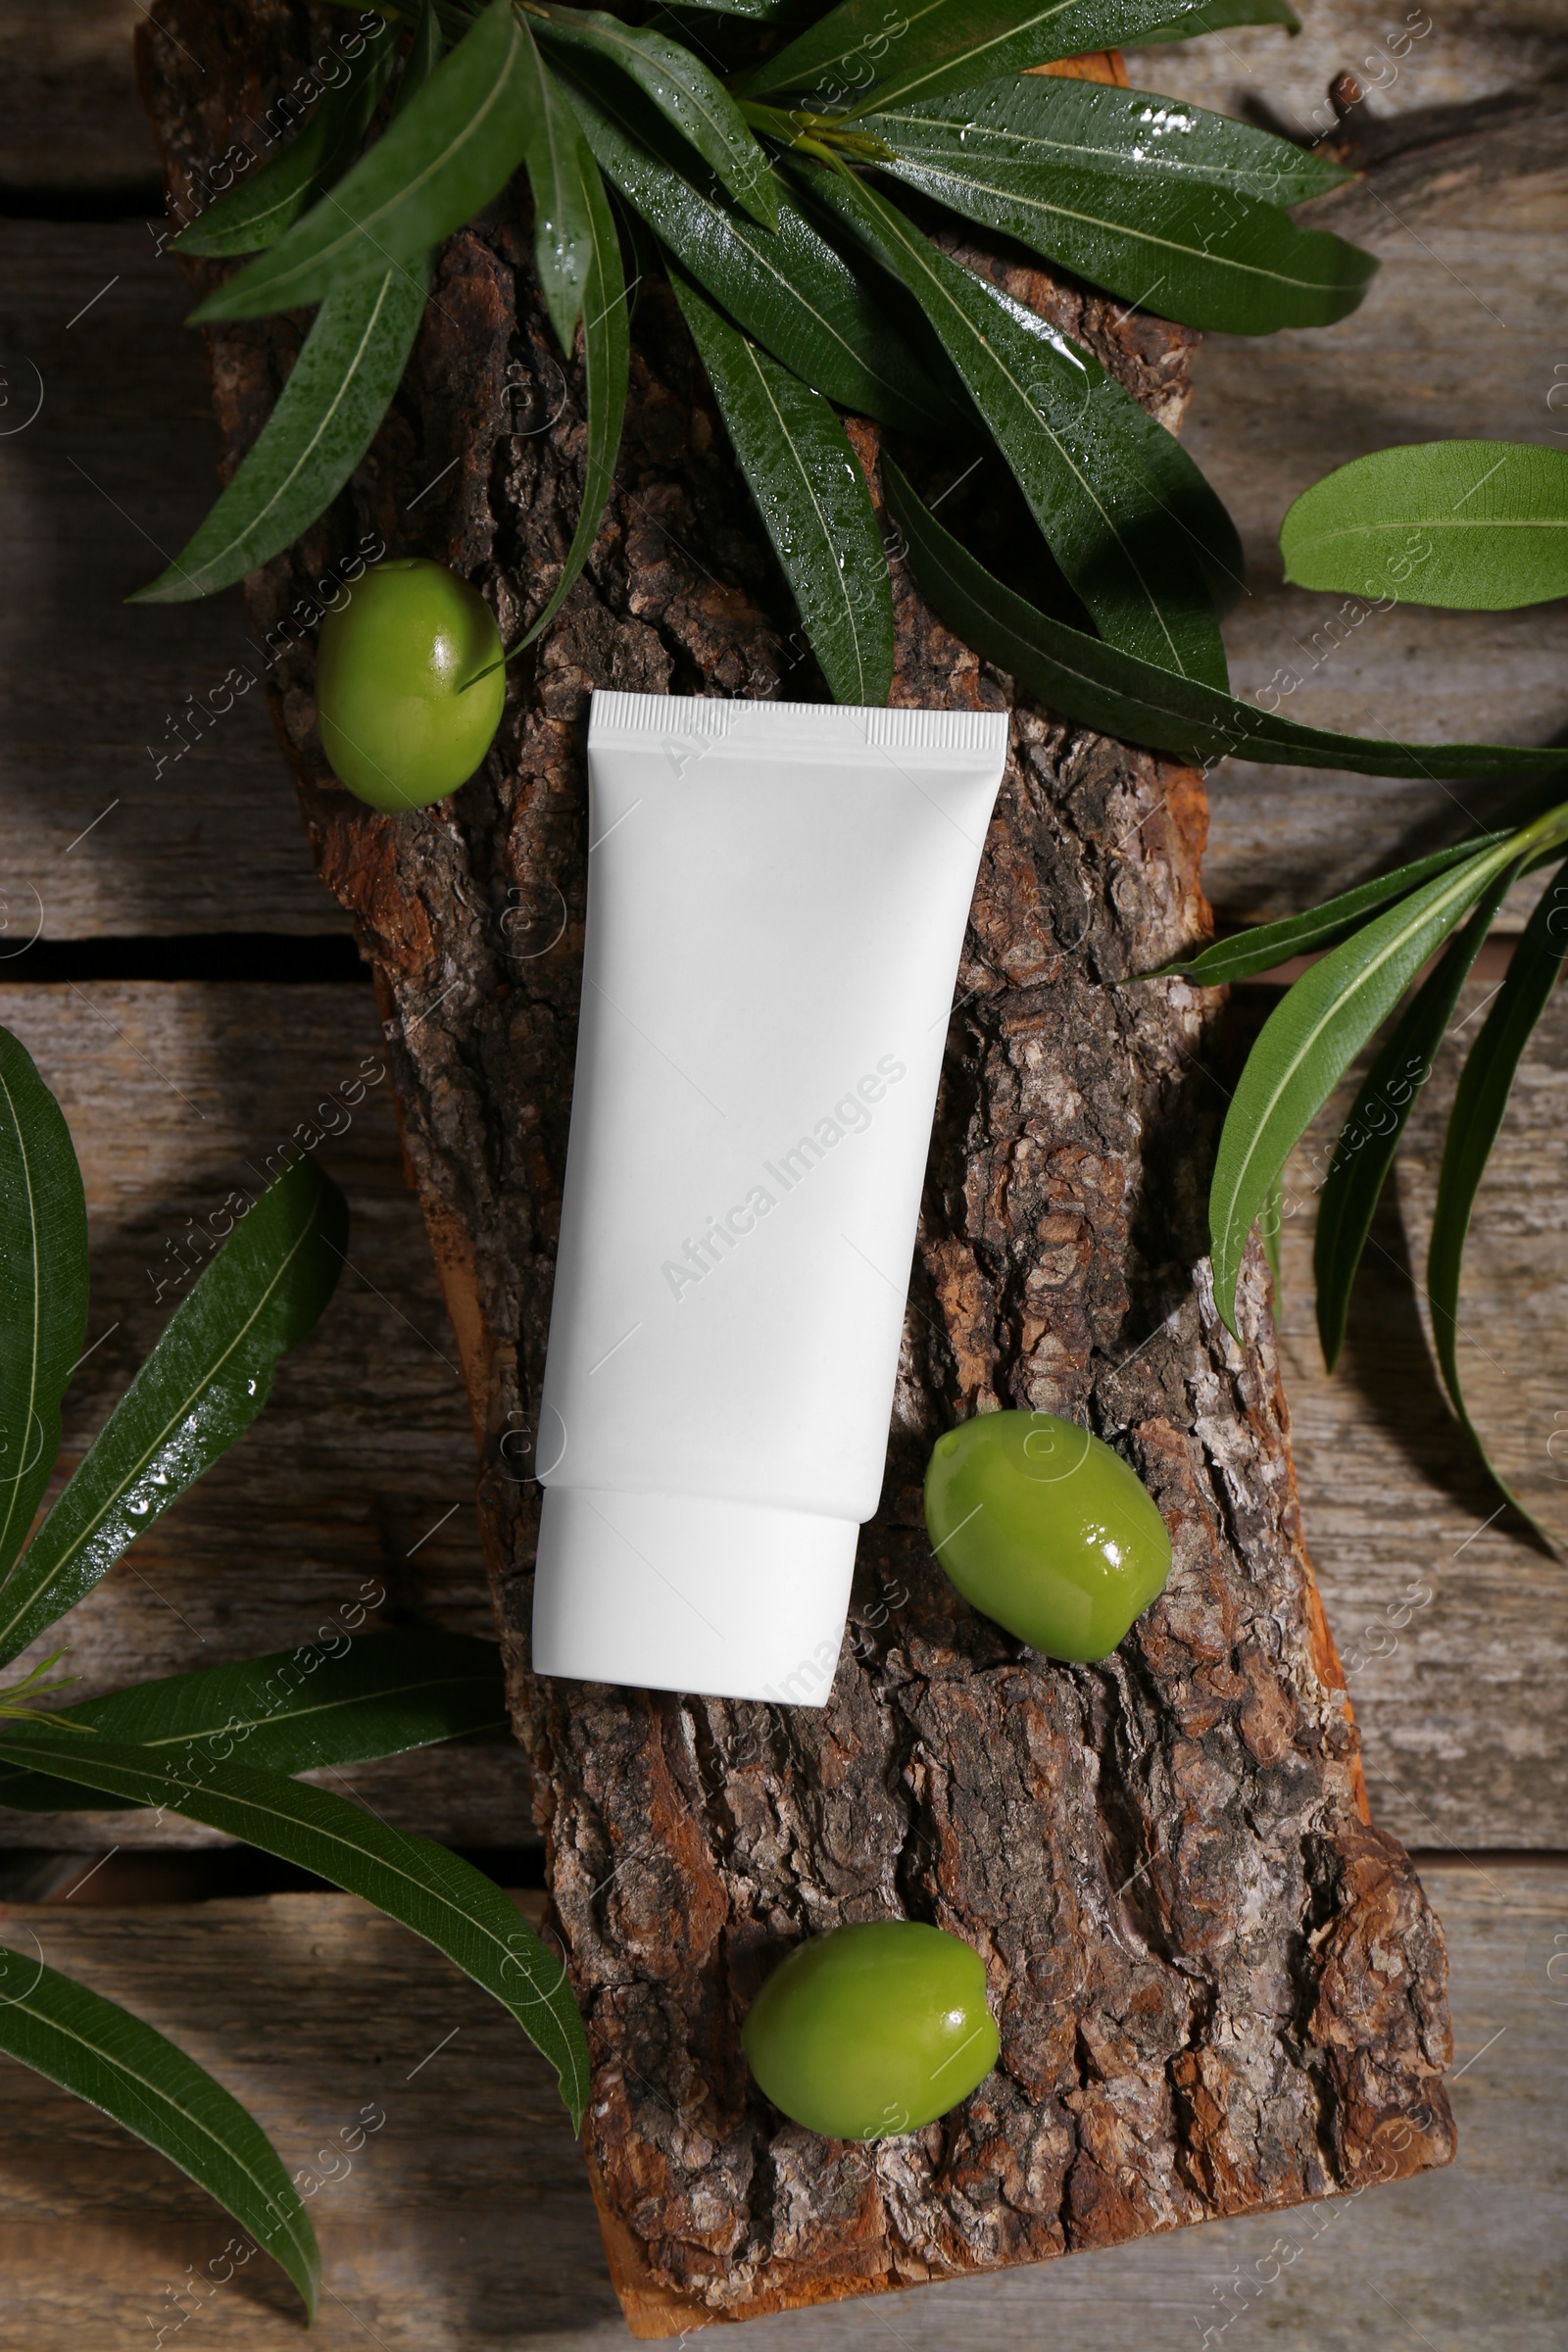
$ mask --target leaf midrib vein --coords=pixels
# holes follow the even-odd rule
[[[1318,533],[1303,544],[1303,553],[1348,539],[1373,537],[1414,530],[1466,532],[1514,529],[1537,530],[1568,529],[1568,516],[1477,516],[1458,519],[1450,515],[1440,517],[1402,516],[1396,520],[1339,526]]]

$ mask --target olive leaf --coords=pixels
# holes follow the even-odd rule
[[[506,1725],[505,1686],[499,1649],[495,1643],[431,1628],[352,1637],[339,1625],[326,1624],[313,1641],[270,1655],[155,1680],[51,1712],[49,1722],[81,1725],[105,1736],[158,1749],[211,1740],[220,1758],[236,1753],[249,1765],[290,1774],[378,1758]],[[80,1808],[80,1787],[43,1775],[0,1768],[0,1806],[40,1811]]]
[[[1230,564],[1239,581],[1243,560],[1227,518],[1192,460],[1091,356],[939,250],[878,191],[857,178],[815,169],[809,182],[820,199],[840,210],[900,276],[924,311],[1024,493],[1056,561],[1109,642],[1165,669],[1220,687],[1226,684],[1225,661],[1204,567]]]
[[[277,2151],[254,2119],[214,2077],[145,2022],[7,1940],[0,1948],[0,2050],[100,2109],[165,2156],[213,2196],[282,2267],[314,2317],[321,2258],[311,2222]],[[17,1922],[2,1931],[9,1939],[19,1936]]]
[[[1152,979],[1180,976],[1201,986],[1218,986],[1245,980],[1274,969],[1294,956],[1332,947],[1359,926],[1364,917],[1437,873],[1442,873],[1505,834],[1495,833],[1464,841],[1363,883],[1312,908],[1266,925],[1254,926],[1143,976]]]
[[[428,254],[327,295],[269,420],[226,488],[184,549],[163,574],[125,601],[133,603],[189,602],[237,581],[291,544],[330,504],[368,449],[401,379],[428,300],[433,257]],[[439,66],[444,47],[432,0],[425,0],[393,105],[395,120]]]
[[[1249,1235],[1290,1152],[1361,1047],[1386,1018],[1423,964],[1476,902],[1490,881],[1515,863],[1519,844],[1510,838],[1433,878],[1323,957],[1291,989],[1263,1026],[1232,1098],[1220,1138],[1209,1200],[1210,1244],[1216,1305],[1226,1325],[1235,1330],[1237,1281]]]
[[[632,79],[692,146],[740,204],[766,228],[777,227],[779,187],[772,170],[730,93],[685,46],[653,30],[629,26],[606,13],[550,4],[536,20],[541,39],[567,52],[587,50],[611,61]]]
[[[587,438],[584,504],[562,571],[523,645],[553,622],[595,543],[619,445],[627,357],[617,313],[662,247],[732,328],[813,397],[926,436],[999,437],[1102,638],[1148,657],[1153,669],[1226,685],[1216,612],[1240,590],[1241,558],[1234,528],[1188,456],[1085,354],[917,233],[847,166],[903,176],[915,196],[1024,237],[1133,300],[1166,293],[1169,313],[1265,331],[1286,320],[1336,316],[1358,300],[1371,261],[1287,219],[1282,208],[1338,183],[1343,172],[1249,126],[1121,90],[1017,78],[1016,68],[1169,28],[1171,10],[1152,0],[918,0],[906,13],[850,0],[746,72],[762,43],[734,22],[717,42],[744,69],[724,82],[709,68],[700,12],[673,7],[644,24],[548,0],[493,0],[486,9],[425,0],[390,128],[327,195],[201,308],[199,318],[239,318],[317,300],[326,304],[294,396],[189,551],[147,594],[169,602],[235,579],[314,520],[359,460],[398,366],[385,296],[369,332],[370,282],[407,271],[526,165],[534,199],[534,259],[549,315],[564,352],[584,316]],[[885,558],[858,517],[843,550],[843,605],[866,616],[883,609]],[[735,447],[755,494],[776,517],[782,474],[738,426]],[[1223,21],[1295,21],[1273,0],[1242,10],[1176,6],[1178,34]],[[626,290],[599,171],[633,215],[638,272]],[[798,202],[783,194],[775,166],[794,152],[838,168]],[[788,0],[713,0],[718,14],[763,25],[790,15]],[[806,110],[756,102],[809,85]],[[459,45],[437,66],[440,16]],[[391,0],[389,15],[410,24],[413,0]],[[561,63],[565,88],[542,64],[541,47]]]
[[[1502,869],[1487,885],[1462,930],[1451,938],[1432,972],[1410,999],[1371,1065],[1343,1127],[1319,1197],[1314,1239],[1314,1274],[1317,1325],[1326,1367],[1332,1372],[1343,1347],[1349,1299],[1382,1191],[1416,1098],[1428,1078],[1464,982],[1519,869],[1516,863]]]
[[[190,541],[161,575],[125,601],[132,603],[177,603],[195,600],[234,583],[290,545],[335,498],[369,447],[402,377],[429,297],[430,258],[421,256],[412,264],[327,294],[281,394],[254,446]]]
[[[88,1249],[85,1204],[80,1172],[65,1117],[23,1044],[11,1031],[0,1026],[0,1574],[9,1569],[26,1536],[59,1451],[61,1401],[85,1337],[88,1297]]]
[[[0,1690],[0,1800],[43,1811],[99,1799],[180,1810],[354,1890],[427,1937],[503,2001],[558,2071],[574,2127],[580,2124],[588,2073],[586,2043],[564,1969],[489,1881],[441,1848],[400,1833],[323,1790],[297,1785],[285,1773],[406,1748],[504,1722],[504,1692],[496,1646],[428,1631],[353,1642],[334,1624],[293,1653],[164,1680],[46,1714],[37,1706],[73,1678],[48,1678],[62,1651]],[[301,1159],[256,1202],[199,1279],[0,1592],[1,1652],[10,1658],[94,1583],[138,1532],[216,1459],[263,1407],[278,1354],[312,1328],[337,1282],[347,1225],[342,1198],[311,1160]],[[314,2234],[280,2161],[261,2129],[212,2077],[146,2024],[35,1960],[0,1949],[0,2048],[101,2108],[183,2167],[273,2253],[312,2307],[319,2265]],[[45,1424],[57,1406],[84,1323],[86,1232],[79,1174],[60,1111],[17,1040],[0,1030],[0,1397]]]
[[[1464,1249],[1476,1196],[1502,1120],[1523,1051],[1559,978],[1568,945],[1568,865],[1560,866],[1537,905],[1461,1072],[1447,1128],[1428,1253],[1427,1286],[1434,1340],[1445,1384],[1458,1418],[1497,1487],[1551,1550],[1561,1547],[1529,1512],[1494,1466],[1465,1401],[1458,1360],[1460,1293]]]
[[[634,107],[596,81],[591,92],[574,80],[570,92],[593,153],[610,180],[661,240],[747,333],[828,398],[857,413],[916,429],[950,421],[950,413],[918,360],[859,276],[786,196],[780,200],[778,231],[768,233],[685,178],[637,134],[644,127]]]
[[[584,363],[587,420],[583,497],[573,536],[561,575],[548,601],[514,652],[535,641],[555,617],[591,553],[612,487],[628,390],[630,341],[627,294],[616,227],[599,170],[586,144],[579,139],[565,157],[565,168],[577,173],[577,192],[588,239],[588,267],[584,281]]]
[[[588,2051],[580,2017],[562,1962],[523,1923],[507,1895],[462,1858],[416,1835],[399,1831],[329,1791],[238,1762],[219,1759],[189,1743],[178,1753],[54,1727],[39,1717],[23,1729],[0,1722],[0,1761],[49,1773],[130,1804],[163,1806],[276,1855],[370,1902],[435,1946],[510,2011],[556,2072],[574,2131],[580,2128],[589,2080]]]
[[[1343,1348],[1349,1300],[1381,1194],[1416,1097],[1428,1079],[1465,980],[1514,881],[1559,856],[1568,831],[1561,767],[1524,797],[1512,824],[1371,880],[1304,913],[1223,942],[1148,977],[1182,976],[1210,984],[1250,976],[1296,953],[1330,947],[1334,951],[1294,986],[1258,1037],[1236,1092],[1221,1142],[1210,1207],[1217,1300],[1228,1320],[1233,1309],[1236,1267],[1254,1205],[1269,1249],[1279,1177],[1270,1178],[1358,1041],[1370,1035],[1461,912],[1468,917],[1396,1017],[1358,1086],[1320,1191],[1314,1244],[1317,1326],[1327,1367],[1332,1372]],[[1465,1406],[1457,1360],[1459,1270],[1470,1212],[1525,1042],[1546,1002],[1568,941],[1568,866],[1563,866],[1538,906],[1465,1069],[1449,1122],[1429,1263],[1429,1298],[1442,1372],[1462,1426],[1500,1491],[1548,1545],[1554,1544],[1496,1472]],[[1471,899],[1455,909],[1453,883]]]
[[[1563,766],[1562,750],[1482,744],[1416,745],[1345,735],[1290,722],[1125,653],[1045,614],[997,579],[934,518],[891,456],[883,455],[882,475],[889,511],[902,529],[916,581],[941,615],[966,643],[1054,709],[1122,741],[1147,744],[1209,765],[1225,757],[1394,776],[1465,780],[1551,775]]]
[[[261,1196],[195,1283],[28,1545],[0,1586],[0,1662],[9,1661],[96,1584],[122,1554],[253,1422],[266,1403],[277,1358],[311,1330],[332,1294],[342,1265],[348,1213],[336,1186],[309,1159],[300,1159]]]
[[[534,256],[546,307],[562,349],[569,359],[574,349],[576,323],[583,311],[589,274],[594,265],[595,231],[585,183],[587,171],[593,169],[577,120],[554,75],[547,71],[524,23],[524,68],[530,79],[528,101],[530,131],[524,157],[534,205]]]
[[[1339,468],[1301,493],[1288,512],[1279,535],[1286,579],[1298,585],[1466,610],[1506,610],[1568,595],[1568,452],[1510,442],[1448,440],[1380,450]]]
[[[385,23],[352,62],[344,82],[323,92],[304,126],[285,147],[171,240],[171,250],[194,257],[226,257],[254,253],[272,245],[327,187],[336,181],[358,151],[394,63],[396,45]]]
[[[891,594],[876,519],[864,474],[830,405],[725,320],[682,272],[672,270],[671,281],[763,521],[800,609],[806,632],[836,701],[879,707],[886,702],[894,667],[894,626]]]
[[[1243,122],[1145,90],[1109,86],[1069,77],[1025,74],[947,98],[864,114],[858,125],[903,159],[942,161],[956,147],[978,165],[1006,164],[1042,175],[1086,172],[1137,185],[1165,181],[1212,186],[1281,208],[1296,205],[1351,179],[1352,173],[1308,150]]]
[[[1235,27],[1278,24],[1294,35],[1301,30],[1300,23],[1289,0],[1196,0],[1196,5],[1183,15],[1174,17],[1162,24],[1139,32],[1138,45],[1152,47]]]
[[[1156,307],[1162,315],[1198,327],[1242,334],[1265,334],[1286,327],[1329,324],[1358,306],[1378,266],[1375,258],[1326,231],[1298,228],[1281,208],[1206,180],[1038,161],[1030,154],[977,148],[967,122],[871,115],[862,121],[893,152],[875,166],[959,214],[1002,232],[1131,303]]]
[[[844,0],[842,4],[734,86],[744,98],[785,91],[810,97],[817,110],[857,112],[971,87],[1086,51],[1133,45],[1156,27],[1165,40],[1174,37],[1171,27],[1201,16],[1201,0],[1172,10],[1168,0],[905,0],[896,8],[886,0]],[[1275,22],[1281,0],[1256,0],[1256,21]]]
[[[192,316],[199,321],[254,318],[275,310],[319,302],[336,287],[412,263],[465,223],[503,188],[524,157],[533,125],[525,104],[529,78],[524,32],[509,0],[490,0],[489,7],[365,157],[272,247],[207,298]]]

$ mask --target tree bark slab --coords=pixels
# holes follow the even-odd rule
[[[1240,1345],[1218,1323],[1203,1255],[1202,1206],[1224,1090],[1211,1069],[1220,1004],[1183,985],[1131,983],[1203,929],[1201,779],[1031,708],[939,624],[897,564],[898,704],[1013,710],[1012,750],[972,909],[936,1122],[879,1517],[862,1536],[849,1634],[804,1710],[534,1680],[526,1649],[539,1490],[530,1477],[569,1108],[585,896],[584,713],[593,687],[808,700],[822,694],[666,289],[641,283],[619,486],[587,573],[531,663],[514,668],[501,734],[481,775],[441,807],[394,822],[355,804],[329,777],[313,724],[313,630],[346,553],[367,536],[449,563],[491,594],[510,641],[541,606],[565,553],[584,446],[580,375],[553,353],[532,281],[523,202],[514,192],[447,245],[406,387],[349,492],[301,547],[251,581],[250,605],[318,864],[374,967],[406,1144],[459,1342],[478,1443],[485,1547],[549,1852],[553,1913],[586,2018],[596,2076],[584,2139],[613,2277],[639,2335],[1044,2259],[1208,2218],[1337,2194],[1450,2156],[1445,1944],[1405,1853],[1367,1822],[1354,1728],[1302,1540],[1263,1261],[1247,1265]],[[1155,1493],[1174,1537],[1171,1584],[1113,1658],[1093,1669],[1049,1665],[968,1610],[929,1554],[919,1497],[928,1446],[953,1421],[1001,1404],[1065,1412],[1114,1442]],[[748,2082],[738,2024],[768,1969],[800,1936],[884,1915],[932,1919],[982,1951],[1003,2039],[996,2073],[941,2125],[871,2147],[826,2142],[781,2120]],[[172,0],[141,35],[143,81],[176,189],[188,190],[331,27],[279,1]],[[1010,270],[1008,286],[1085,339],[1172,426],[1185,400],[1187,337],[1041,272]],[[231,466],[260,429],[299,342],[300,322],[265,320],[212,337],[213,389]],[[783,986],[762,970],[713,972],[715,987]],[[853,428],[874,481],[875,435]]]

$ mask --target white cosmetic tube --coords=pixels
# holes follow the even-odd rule
[[[545,1490],[533,1621],[533,1667],[544,1675],[812,1705],[826,1702],[844,1632],[859,1524],[877,1509],[917,1218],[955,978],[982,847],[1006,759],[1006,714],[731,702],[597,692],[589,732],[590,861],[583,999],[558,1264],[535,1464]]]

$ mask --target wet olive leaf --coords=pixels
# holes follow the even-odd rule
[[[748,98],[782,91],[800,95],[819,112],[855,112],[974,87],[1054,60],[1135,43],[1156,28],[1164,40],[1179,36],[1171,27],[1201,17],[1200,0],[1172,9],[1167,0],[906,0],[896,8],[886,0],[843,0],[843,4],[740,81],[736,90]],[[1250,0],[1256,11],[1248,21],[1284,22],[1273,0]]]
[[[574,350],[576,323],[583,311],[589,275],[594,266],[596,237],[586,180],[591,164],[576,117],[554,75],[548,72],[524,24],[526,74],[529,78],[528,108],[531,125],[525,160],[534,208],[534,256],[547,310],[564,353],[570,359]]]
[[[282,149],[171,240],[171,249],[183,255],[217,258],[250,254],[270,247],[342,173],[358,151],[395,61],[396,37],[385,24],[349,65],[345,82],[322,93],[302,129]]]
[[[805,631],[837,702],[872,706],[885,705],[894,667],[894,618],[884,553],[865,477],[830,404],[728,323],[681,272],[673,271],[672,282],[749,485],[800,609]]]
[[[0,1586],[0,1662],[9,1661],[96,1584],[120,1556],[254,1421],[266,1402],[278,1357],[311,1331],[337,1284],[347,1236],[347,1209],[335,1185],[310,1159],[301,1159],[260,1197],[194,1284],[24,1553]]]
[[[1204,566],[1227,563],[1240,580],[1241,552],[1223,510],[1190,458],[1091,356],[944,254],[878,191],[858,179],[818,171],[811,174],[812,191],[843,214],[899,274],[926,314],[1024,493],[1055,559],[1108,642],[1163,668],[1224,688],[1226,663]]]
[[[867,113],[858,127],[883,139],[899,156],[939,161],[956,145],[976,164],[1004,163],[1044,172],[1110,173],[1145,184],[1159,179],[1203,184],[1279,207],[1291,207],[1348,181],[1353,174],[1313,153],[1246,123],[1148,91],[1113,87],[1063,76],[1023,75],[947,98]]]
[[[133,603],[180,603],[203,597],[233,583],[293,543],[336,496],[369,447],[400,382],[424,312],[430,284],[430,259],[422,256],[413,264],[330,293],[323,302],[281,394],[260,437],[190,541],[165,572],[126,601]]]
[[[191,540],[162,575],[126,601],[134,603],[188,602],[237,581],[291,544],[330,504],[368,451],[399,384],[428,301],[433,256],[425,254],[379,276],[357,281],[326,297],[263,432]],[[401,114],[438,67],[444,49],[432,0],[425,0],[394,100],[393,119]]]
[[[865,122],[894,148],[895,159],[876,167],[963,216],[996,229],[1127,301],[1191,325],[1241,334],[1266,334],[1284,327],[1329,324],[1357,307],[1378,265],[1375,258],[1325,231],[1299,229],[1282,209],[1204,180],[1034,161],[1031,156],[972,150],[966,126],[940,125],[913,132],[872,115]]]
[[[564,169],[577,176],[573,203],[586,226],[588,264],[583,292],[584,364],[587,422],[583,495],[575,530],[561,575],[547,603],[521,641],[524,646],[536,640],[560,610],[591,553],[612,487],[628,391],[630,340],[627,292],[616,227],[598,167],[586,143],[580,139],[564,153]]]
[[[205,300],[193,316],[198,320],[243,318],[320,301],[335,288],[414,262],[463,225],[504,187],[525,155],[533,125],[526,104],[529,76],[524,33],[509,0],[491,0],[491,5],[362,160],[272,247]]]
[[[1140,45],[1152,47],[1239,26],[1277,24],[1294,34],[1301,30],[1300,22],[1289,0],[1196,0],[1196,5],[1180,15],[1173,15],[1162,24],[1142,31],[1138,37]]]
[[[591,93],[574,81],[571,93],[590,144],[607,177],[695,278],[747,333],[828,398],[862,415],[920,429],[951,422],[950,413],[909,346],[860,277],[786,195],[780,202],[778,231],[770,233],[679,174],[656,148],[644,142],[636,110],[596,82]]]
[[[733,197],[766,228],[777,227],[779,189],[772,168],[729,92],[686,47],[653,30],[629,26],[606,13],[552,5],[537,24],[541,39],[567,52],[587,50],[607,60],[628,75],[703,159]]]

